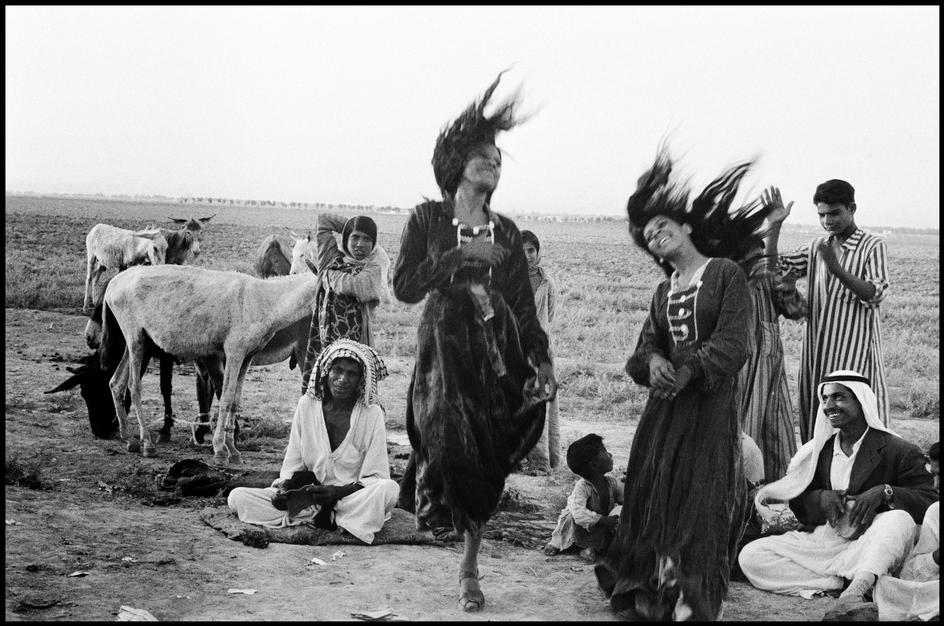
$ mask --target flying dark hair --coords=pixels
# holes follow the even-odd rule
[[[497,132],[510,130],[527,119],[515,115],[520,105],[517,92],[497,107],[493,115],[485,117],[484,110],[505,71],[502,71],[479,99],[470,104],[455,120],[443,127],[437,138],[432,159],[435,180],[443,195],[443,199],[453,197],[461,181],[464,169],[472,150],[484,144],[494,145]]]
[[[939,462],[939,442],[935,442],[929,447],[927,455],[932,461]]]
[[[576,474],[587,479],[591,478],[589,464],[597,455],[601,450],[605,450],[603,443],[603,439],[599,434],[591,433],[574,441],[567,449],[566,459],[568,467]]]
[[[691,240],[696,249],[705,256],[742,261],[758,247],[763,248],[763,232],[761,226],[773,207],[764,207],[758,198],[734,210],[730,209],[741,181],[753,165],[753,161],[746,161],[730,168],[715,179],[688,205],[690,190],[682,183],[668,180],[673,167],[667,149],[661,147],[652,167],[639,178],[636,190],[627,201],[627,212],[629,219],[629,231],[635,243],[652,257],[668,276],[672,273],[672,267],[649,250],[643,231],[646,225],[653,217],[664,216],[681,224],[687,224],[692,228]]]
[[[532,231],[528,230],[524,230],[519,234],[521,234],[522,242],[532,244],[537,252],[540,252],[540,243],[538,238]]]
[[[847,207],[855,202],[854,197],[854,189],[852,185],[844,180],[836,179],[831,179],[817,186],[813,198],[814,205],[822,202],[828,205],[839,203]]]

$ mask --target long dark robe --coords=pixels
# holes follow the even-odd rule
[[[737,373],[748,357],[751,302],[745,275],[735,263],[726,259],[711,259],[696,286],[680,290],[670,298],[670,280],[664,280],[657,288],[634,353],[625,367],[635,382],[649,387],[649,359],[655,353],[670,360],[676,369],[688,364],[695,376],[673,401],[650,395],[634,437],[628,464],[623,507],[615,540],[597,568],[598,579],[614,610],[632,613],[639,604],[655,607],[642,616],[651,619],[670,619],[680,591],[697,620],[716,620],[727,589],[730,568],[740,535],[747,490],[740,464],[738,414],[736,391]],[[658,582],[659,562],[665,563],[670,556],[677,569],[667,577],[679,580],[675,588]]]
[[[451,525],[461,532],[486,522],[497,507],[508,474],[536,443],[544,427],[545,404],[527,405],[523,391],[525,383],[534,376],[534,366],[549,359],[547,337],[538,322],[519,230],[509,218],[488,212],[495,223],[495,242],[510,250],[504,262],[492,269],[463,267],[451,202],[429,201],[416,207],[405,225],[393,275],[395,297],[408,303],[426,302],[418,330],[416,360],[407,398],[406,422],[413,453],[401,484],[400,506],[415,512],[420,524],[433,528]],[[485,322],[469,290],[472,283],[487,285],[494,317]]]

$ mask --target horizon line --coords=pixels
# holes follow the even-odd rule
[[[281,206],[288,210],[304,209],[313,206],[338,207],[355,207],[373,211],[394,210],[398,214],[406,214],[414,207],[399,207],[391,205],[384,205],[298,201],[225,198],[212,196],[170,196],[162,194],[122,194],[102,193],[13,191],[5,190],[5,196],[64,197],[90,198],[107,200],[118,199],[132,199],[144,203],[157,203],[162,199],[175,201],[177,205],[214,206],[213,199],[220,206],[238,206],[247,206],[247,202],[264,206]],[[523,211],[507,212],[522,217],[606,218],[621,222],[627,219],[625,215],[604,213],[567,213]],[[866,225],[859,226],[877,230],[892,231],[906,229],[925,231],[939,234],[940,227]],[[816,227],[818,224],[795,223],[784,226],[801,227]]]

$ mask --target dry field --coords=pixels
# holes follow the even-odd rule
[[[458,555],[449,546],[344,546],[346,557],[321,574],[304,568],[311,556],[326,559],[335,549],[273,544],[263,551],[230,541],[198,520],[200,508],[223,500],[194,498],[173,502],[156,482],[179,458],[209,458],[209,451],[189,444],[181,426],[150,460],[128,454],[120,442],[93,439],[79,391],[43,395],[70,375],[64,368],[85,353],[81,307],[85,275],[85,233],[99,221],[135,230],[170,217],[200,217],[218,212],[208,227],[199,266],[248,272],[257,246],[264,236],[306,232],[316,221],[312,210],[270,208],[181,206],[96,200],[7,196],[5,217],[6,291],[6,619],[111,620],[121,604],[146,609],[162,620],[215,619],[350,619],[350,613],[388,607],[406,619],[612,619],[594,584],[591,569],[574,557],[547,558],[536,549],[493,538],[485,541],[482,574],[488,603],[482,615],[465,615],[455,609],[455,571]],[[564,445],[590,431],[602,434],[619,464],[625,464],[645,392],[622,373],[622,364],[632,350],[659,273],[646,256],[634,248],[622,223],[555,223],[518,220],[519,228],[532,230],[541,238],[544,264],[561,288],[561,309],[554,329]],[[891,290],[882,310],[894,428],[923,448],[939,437],[939,237],[935,234],[888,236]],[[278,469],[297,395],[299,375],[284,364],[250,369],[241,407],[249,434],[240,444],[248,469]],[[420,307],[394,303],[377,313],[378,347],[392,374],[381,386],[391,443],[406,444],[402,417]],[[726,620],[819,619],[831,599],[809,601],[773,596],[734,582],[725,610]],[[564,467],[549,477],[511,476],[509,489],[545,514],[548,536],[574,477]],[[191,366],[176,367],[174,402],[177,415],[188,420],[197,414]],[[380,242],[395,260],[404,215],[376,215]],[[786,320],[782,325],[790,379],[794,389],[803,326]],[[144,404],[155,430],[162,410],[156,374],[144,380]],[[810,240],[817,230],[786,230],[781,246],[786,250]],[[257,588],[256,596],[226,594],[227,588]],[[13,470],[36,479],[10,485]]]

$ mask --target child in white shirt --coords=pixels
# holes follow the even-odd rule
[[[581,477],[575,484],[566,506],[560,513],[557,526],[544,550],[546,555],[556,555],[575,546],[581,547],[580,557],[593,562],[597,555],[605,551],[615,534],[623,499],[623,483],[612,474],[613,458],[602,442],[602,437],[596,434],[589,434],[572,443],[567,450],[567,464],[572,471]]]

